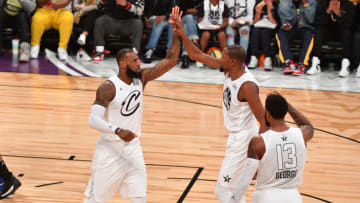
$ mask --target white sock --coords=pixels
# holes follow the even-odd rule
[[[103,51],[104,53],[104,46],[96,46],[96,52],[102,53]]]

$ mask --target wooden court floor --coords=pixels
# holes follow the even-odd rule
[[[0,152],[11,170],[17,175],[24,175],[20,179],[23,185],[12,199],[1,200],[5,202],[37,203],[82,202],[89,175],[92,155],[98,132],[88,127],[88,115],[95,96],[95,89],[105,79],[13,73],[0,73]],[[154,81],[149,83],[144,93],[143,133],[141,139],[148,175],[148,202],[154,203],[173,202],[217,202],[214,193],[217,175],[224,155],[227,132],[223,126],[222,109],[222,85],[215,85],[163,82]],[[351,202],[360,202],[360,94],[325,91],[293,90],[287,89],[261,88],[261,98],[263,102],[268,92],[278,90],[296,107],[310,119],[316,129],[314,139],[308,144],[308,154],[303,183],[299,189],[305,203],[328,202],[346,203]],[[121,200],[117,194],[110,202],[131,202],[128,200]],[[251,186],[247,195],[248,202],[254,189]],[[287,121],[292,122],[291,118],[287,117]]]

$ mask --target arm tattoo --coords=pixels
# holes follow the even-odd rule
[[[298,111],[289,103],[288,106],[288,111],[291,116],[296,123],[299,127],[302,126],[307,125],[312,127],[312,125],[308,119],[301,113]]]
[[[168,71],[177,64],[178,56],[179,58],[180,46],[180,40],[178,36],[173,36],[173,39],[172,44],[165,58],[161,61],[154,67],[143,72],[146,74],[145,80],[144,82],[150,81],[155,79],[159,77]]]

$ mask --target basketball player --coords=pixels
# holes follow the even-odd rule
[[[15,193],[16,190],[21,186],[21,182],[9,171],[1,155],[0,156],[0,178],[2,178],[2,180],[0,182],[0,200],[9,196]]]
[[[303,171],[306,159],[306,144],[313,137],[314,131],[311,123],[279,94],[275,93],[268,96],[266,100],[266,119],[270,126],[270,130],[258,136],[253,137],[248,148],[248,156],[244,170],[233,194],[229,202],[237,202],[245,193],[256,171],[257,171],[257,181],[255,186],[256,190],[253,195],[252,199],[252,203],[264,203],[268,202],[285,203],[301,203],[302,201],[297,188],[302,182]],[[286,126],[284,118],[288,111],[296,123],[298,128]]]
[[[246,57],[244,50],[241,46],[235,45],[224,48],[221,59],[212,57],[204,53],[200,50],[190,41],[185,32],[179,19],[175,19],[173,14],[172,20],[174,20],[175,30],[182,39],[185,47],[191,59],[204,63],[211,67],[217,68],[221,68],[226,72],[225,77],[225,81],[223,95],[223,108],[224,122],[226,127],[229,131],[229,136],[227,141],[226,152],[217,182],[215,194],[222,203],[227,202],[233,191],[236,183],[239,178],[246,159],[246,154],[250,140],[253,136],[268,130],[265,124],[264,111],[259,95],[259,90],[258,83],[250,72],[242,66]],[[257,124],[257,120],[260,124],[260,129]],[[245,198],[243,198],[242,202],[245,202]]]
[[[100,131],[100,135],[95,148],[91,170],[91,176],[85,194],[87,198],[84,203],[101,203],[106,201],[112,197],[115,192],[119,191],[123,198],[130,198],[132,203],[146,203],[147,178],[146,171],[142,150],[140,144],[142,114],[143,102],[143,89],[148,82],[159,77],[176,65],[180,50],[180,38],[174,33],[172,44],[167,54],[166,58],[150,69],[140,69],[141,62],[137,54],[132,49],[121,49],[117,55],[117,60],[119,68],[119,74],[111,77],[100,85],[96,94],[96,99],[92,107],[89,119],[89,126]]]

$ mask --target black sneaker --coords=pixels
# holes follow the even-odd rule
[[[190,61],[188,55],[184,55],[183,58],[183,62],[181,66],[182,69],[187,69],[189,66]]]
[[[0,198],[1,199],[5,198],[15,193],[16,190],[21,186],[21,182],[14,176],[12,174],[11,180],[9,181],[4,181],[4,184],[3,191],[1,191]]]
[[[148,49],[144,55],[143,62],[149,64],[147,63],[152,63],[152,56],[154,52],[152,49]]]

